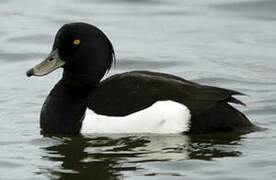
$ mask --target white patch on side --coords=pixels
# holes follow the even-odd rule
[[[86,116],[82,123],[81,132],[82,134],[97,133],[158,133],[162,134],[177,133],[185,132],[189,131],[191,114],[188,108],[182,104],[172,101],[158,101],[151,106],[147,108],[142,110],[126,116],[116,117],[111,116],[99,115],[89,109],[86,110]]]

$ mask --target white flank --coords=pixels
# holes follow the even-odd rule
[[[191,114],[188,108],[182,104],[172,101],[158,101],[151,106],[147,108],[142,110],[126,116],[116,117],[111,116],[99,115],[89,109],[86,110],[86,116],[82,123],[81,132],[82,134],[99,133],[158,133],[162,134],[177,133],[185,132],[189,131]]]

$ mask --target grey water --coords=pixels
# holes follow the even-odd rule
[[[276,10],[276,1],[272,0],[118,0],[78,0],[40,0],[0,0],[0,174],[0,180],[42,180],[51,179],[55,180],[88,179],[110,180],[121,179],[165,179],[215,179],[220,180],[259,179],[276,180]],[[167,72],[204,84],[228,88],[240,91],[248,95],[239,98],[247,104],[247,107],[236,106],[250,118],[252,122],[268,130],[243,135],[228,133],[197,135],[154,135],[144,134],[114,135],[96,134],[84,136],[48,136],[40,134],[39,123],[40,109],[45,98],[51,89],[61,76],[61,69],[43,78],[27,78],[25,74],[26,70],[41,61],[50,51],[55,33],[62,24],[76,21],[82,21],[96,25],[104,31],[111,40],[116,52],[117,64],[108,75],[131,70],[145,70]]]

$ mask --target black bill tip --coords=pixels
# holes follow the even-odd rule
[[[26,74],[28,77],[32,76],[34,72],[33,69],[33,68],[29,70],[26,72]]]

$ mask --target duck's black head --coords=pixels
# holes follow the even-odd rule
[[[62,26],[57,33],[55,39],[51,53],[48,56],[44,61],[28,71],[27,72],[27,76],[43,76],[51,72],[60,67],[64,67],[63,78],[64,82],[71,85],[76,86],[84,86],[88,84],[94,83],[98,83],[104,75],[111,67],[115,59],[113,47],[111,43],[104,33],[99,29],[92,25],[84,23],[70,23]]]

